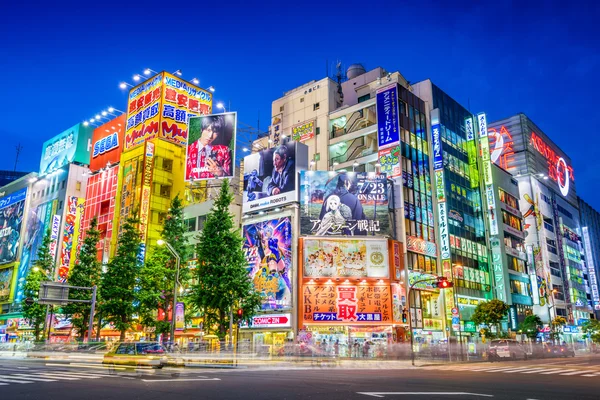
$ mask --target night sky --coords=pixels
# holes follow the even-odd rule
[[[4,3],[0,28],[0,70],[3,81],[0,91],[1,138],[0,169],[13,169],[16,144],[23,145],[18,170],[38,170],[42,142],[109,106],[126,109],[126,93],[117,84],[148,67],[158,71],[182,69],[184,79],[199,78],[203,87],[215,86],[215,98],[239,113],[239,119],[246,124],[266,130],[269,123],[271,102],[288,90],[314,79],[322,79],[338,59],[346,66],[359,61],[369,70],[378,66],[402,73],[411,83],[428,78],[473,112],[486,111],[490,122],[523,111],[573,159],[578,194],[599,210],[600,137],[597,126],[600,86],[600,49],[596,28],[600,15],[599,2],[580,2],[568,8],[565,2],[543,2],[531,7],[497,1],[488,7],[462,2],[413,1],[407,6],[398,1],[358,2],[302,1],[291,7],[284,1],[273,2],[227,1],[225,8],[200,1],[147,1],[125,6],[125,2],[100,1],[91,7],[82,2],[33,3],[26,1]]]

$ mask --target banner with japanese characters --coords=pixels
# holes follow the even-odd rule
[[[325,324],[363,324],[367,325],[388,324],[392,323],[393,316],[392,305],[392,298],[390,286],[386,284],[360,284],[346,283],[338,285],[334,283],[307,283],[302,288],[302,292],[299,298],[301,302],[300,307],[303,325],[316,323]]]
[[[380,150],[394,145],[399,143],[400,139],[399,111],[398,102],[398,94],[397,85],[395,82],[394,84],[380,89],[377,91],[376,98],[377,118],[378,136],[378,144]]]
[[[63,282],[67,280],[70,268],[73,266],[76,259],[76,252],[79,236],[79,224],[83,211],[85,198],[81,198],[74,196],[69,196],[66,200],[64,224],[63,229],[59,268],[58,272],[59,280]]]
[[[288,309],[292,307],[293,282],[292,263],[292,227],[290,217],[281,217],[276,219],[271,219],[248,224],[243,226],[243,249],[248,263],[247,268],[249,277],[253,284],[255,289],[263,298],[262,310],[277,310]]]
[[[291,139],[294,141],[298,141],[303,142],[307,140],[311,139],[315,136],[316,128],[316,120],[313,120],[296,125],[291,128]]]
[[[126,151],[142,143],[147,140],[155,138],[158,134],[160,119],[160,112],[162,92],[162,74],[158,74],[132,89],[129,94],[127,113],[127,119],[123,152]]]
[[[401,145],[397,145],[392,147],[381,150],[379,150],[378,155],[379,162],[380,166],[380,171],[385,174],[392,179],[397,177],[402,176],[402,169],[400,164],[401,154]]]
[[[308,239],[307,239],[303,239],[303,277],[354,277],[389,278],[388,247],[387,240]]]
[[[386,174],[322,171],[301,171],[300,178],[301,182],[300,209],[301,234],[307,236],[381,236],[388,235],[390,228]]]

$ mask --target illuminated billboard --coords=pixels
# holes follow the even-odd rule
[[[302,142],[311,139],[315,136],[316,128],[316,120],[313,120],[296,125],[291,128],[291,140],[296,141]]]
[[[89,144],[92,134],[92,127],[87,127],[80,123],[66,130],[60,134],[44,142],[42,149],[42,155],[40,165],[40,175],[48,174],[72,162],[75,162],[87,165],[90,161],[90,155]]]
[[[126,116],[127,115],[123,114],[117,117],[95,129],[94,129],[91,142],[92,146],[89,164],[92,171],[96,171],[110,164],[118,163],[121,155],[125,130]]]
[[[65,209],[65,216],[59,265],[58,274],[59,278],[62,282],[66,282],[70,270],[75,263],[76,259],[80,232],[80,224],[84,207],[85,198],[81,198],[73,196],[68,196],[66,200]]]
[[[320,277],[389,278],[388,245],[387,240],[322,239],[303,239],[303,277]]]
[[[188,121],[190,117],[210,114],[212,110],[212,94],[184,80],[166,72],[162,72],[149,79],[132,89],[129,94],[125,137],[123,150],[126,151],[148,140],[160,137],[170,142],[185,146],[188,140]]]
[[[398,102],[398,91],[397,84],[395,83],[378,90],[376,96],[377,123],[378,131],[378,141],[379,149],[383,149],[399,143],[400,139],[400,129],[399,120],[400,118]]]
[[[0,269],[0,302],[4,302],[9,300],[12,286],[14,268],[8,268]]]
[[[28,188],[24,188],[7,196],[0,198],[0,264],[4,264],[12,262],[16,260],[18,253],[21,236],[21,230],[24,214],[25,202]]]
[[[320,323],[333,324],[345,324],[349,323],[370,325],[383,324],[390,324],[393,318],[391,289],[389,285],[385,284],[372,285],[348,281],[342,284],[332,283],[308,283],[303,285],[299,298],[302,319],[304,324]]]
[[[301,183],[300,210],[301,234],[313,236],[349,236],[372,235],[389,235],[390,227],[388,204],[387,183],[386,174],[323,171],[301,171],[300,177]]]
[[[247,270],[255,289],[263,298],[262,310],[287,309],[292,308],[293,281],[292,260],[292,228],[290,217],[283,217],[275,219],[243,225],[243,236],[244,240],[243,249],[248,263]]]
[[[244,158],[244,186],[242,211],[245,213],[273,207],[279,207],[289,203],[298,201],[298,192],[297,171],[308,168],[308,146],[295,142],[285,144],[249,155]]]
[[[187,181],[220,178],[233,178],[237,119],[237,113],[233,112],[189,118],[189,141],[187,148],[185,180]]]

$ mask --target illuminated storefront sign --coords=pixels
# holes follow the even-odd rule
[[[449,234],[447,212],[447,206],[446,202],[439,202],[438,205],[439,223],[440,241],[440,245],[441,255],[442,259],[450,259],[451,256],[450,253]]]
[[[306,122],[296,125],[291,128],[291,139],[294,141],[298,141],[302,142],[311,139],[315,136],[316,128],[316,123],[315,119],[310,121]]]
[[[284,313],[282,314],[263,314],[254,316],[250,319],[249,323],[244,323],[240,324],[240,328],[291,328],[291,314]]]
[[[506,301],[506,293],[504,271],[502,258],[503,258],[499,240],[495,237],[490,239],[492,258],[492,266],[494,274],[494,285],[496,292],[496,298],[502,301]]]
[[[140,210],[139,219],[139,227],[141,242],[145,244],[146,238],[146,233],[149,220],[151,190],[153,170],[154,149],[155,145],[151,142],[147,142],[146,147],[144,167],[143,176],[142,189]],[[139,256],[143,258],[143,255]]]
[[[406,246],[407,250],[432,257],[437,257],[437,247],[435,243],[423,240],[423,239],[411,236],[407,236],[407,244]]]
[[[378,154],[378,158],[380,166],[380,172],[386,174],[388,178],[392,179],[397,177],[402,176],[402,169],[400,165],[401,148],[399,144],[398,146],[396,146],[380,150],[379,150]]]
[[[488,218],[490,226],[490,235],[498,235],[499,231],[496,215],[496,206],[493,181],[492,166],[490,155],[486,115],[485,113],[478,113],[477,117],[479,129],[479,135],[481,150],[482,165],[483,171],[483,176],[485,187],[485,192],[488,209]]]
[[[443,169],[443,163],[442,146],[440,129],[440,125],[439,123],[432,126],[432,133],[431,138],[432,136],[433,156],[433,165],[435,170]]]
[[[491,162],[497,164],[503,169],[508,170],[514,166],[512,164],[515,159],[515,153],[513,147],[514,144],[512,136],[505,126],[501,126],[499,131],[494,128],[489,128],[488,133],[489,140],[491,151]]]
[[[399,143],[400,139],[399,113],[398,108],[398,102],[397,85],[395,82],[394,84],[380,89],[377,91],[376,98],[376,107],[378,131],[378,140],[379,150]]]
[[[574,175],[573,168],[569,166],[564,158],[556,154],[556,152],[537,135],[532,130],[529,144],[548,161],[548,176],[558,184],[561,194],[566,197],[568,195],[570,188],[570,181],[574,181]]]
[[[590,238],[589,234],[588,227],[583,227],[582,231],[584,238],[584,245],[586,261],[588,271],[589,283],[591,291],[594,309],[596,310],[600,310],[600,295],[598,287],[596,272],[595,267],[595,262],[592,251]]]

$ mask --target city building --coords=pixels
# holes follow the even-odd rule
[[[593,307],[596,319],[600,319],[600,296],[598,282],[598,277],[600,273],[600,213],[580,197],[578,197],[579,208],[582,227],[582,237],[584,245],[585,254],[584,258],[587,269],[587,278],[590,290],[589,298]]]
[[[27,172],[15,171],[4,170],[0,170],[0,188],[28,174]],[[0,195],[2,195],[1,191]]]
[[[101,125],[94,129],[91,142],[92,146],[89,163],[89,174],[86,192],[85,205],[81,227],[83,234],[87,231],[93,218],[97,218],[100,240],[98,244],[99,258],[105,265],[108,261],[110,254],[110,247],[113,231],[113,223],[117,200],[117,192],[119,172],[119,164],[123,143],[126,119],[126,115],[122,114]]]
[[[476,306],[482,301],[491,299],[493,295],[491,288],[492,280],[488,251],[488,239],[486,235],[486,225],[489,221],[485,219],[481,192],[486,185],[492,185],[491,178],[487,183],[479,176],[485,160],[480,159],[478,164],[478,143],[483,140],[478,133],[473,114],[428,79],[411,85],[413,93],[425,102],[430,121],[432,165],[434,179],[437,222],[439,226],[439,253],[443,275],[454,281],[454,287],[446,290],[446,316],[453,334],[468,337],[472,340],[478,337],[477,329],[471,319]],[[454,307],[459,313],[450,313]]]
[[[533,311],[547,324],[556,316],[566,317],[568,324],[563,332],[579,334],[578,326],[592,317],[593,309],[588,299],[589,287],[587,269],[582,256],[584,249],[582,239],[582,230],[574,169],[570,158],[536,125],[523,113],[488,124],[488,132],[491,161],[511,173],[519,185],[519,209],[524,219],[525,247],[528,258],[528,273],[531,277],[533,302]]]

